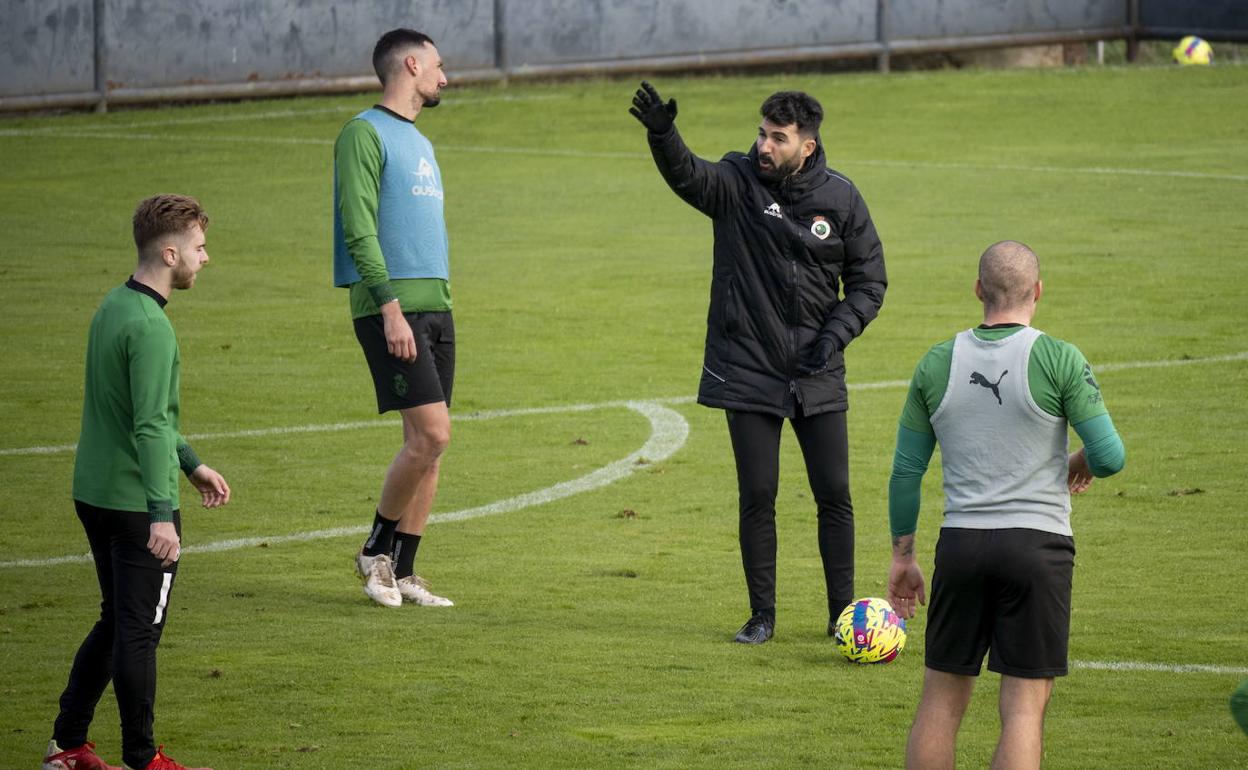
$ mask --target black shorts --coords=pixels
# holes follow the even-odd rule
[[[1066,675],[1072,583],[1075,549],[1072,537],[1022,528],[987,530],[942,528],[938,539],[926,635],[925,666],[955,675],[978,676],[985,652],[989,650],[988,670],[1021,678],[1048,678]]]
[[[375,315],[354,319],[354,327],[374,381],[379,414],[443,401],[450,407],[455,363],[454,325],[451,312],[417,312],[404,314],[413,331],[417,349],[417,359],[409,364],[390,354],[387,348],[382,315]]]

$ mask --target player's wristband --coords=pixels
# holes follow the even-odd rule
[[[173,522],[173,509],[171,501],[167,500],[159,501],[147,500],[148,515],[150,523]]]
[[[390,282],[388,280],[381,284],[366,287],[376,306],[380,309],[382,305],[395,301],[397,297]]]
[[[177,447],[177,454],[181,470],[189,477],[202,463],[192,448],[187,444],[183,443]]]

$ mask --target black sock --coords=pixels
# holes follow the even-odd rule
[[[839,599],[829,599],[829,617],[830,621],[835,622],[847,607],[853,603],[853,598],[843,598]]]
[[[363,547],[363,554],[370,557],[390,553],[396,528],[398,521],[385,518],[377,510],[371,532]]]
[[[421,535],[399,532],[395,532],[392,556],[395,572],[395,578],[400,579],[414,574],[413,562],[421,539]]]
[[[775,610],[773,606],[772,608],[768,608],[752,610],[752,615],[762,617],[767,623],[773,626],[775,625]]]

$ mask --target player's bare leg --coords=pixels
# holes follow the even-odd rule
[[[390,531],[397,540],[418,541],[428,519],[438,483],[440,457],[449,443],[450,425],[449,413],[445,402],[429,404],[400,410],[403,420],[404,443],[387,470],[377,510],[379,517],[398,523]],[[413,601],[429,599],[418,603],[447,606],[450,602],[430,594],[419,579],[407,583],[420,582],[420,591],[406,585],[396,576],[396,565],[392,562],[392,537],[375,526],[373,535],[356,558],[357,571],[364,580],[364,592],[377,603],[391,607],[401,606],[405,597]],[[415,546],[410,544],[411,550],[404,563],[410,566]],[[407,597],[411,593],[420,593],[419,597]]]
[[[402,410],[404,425],[404,446],[389,468],[378,511],[389,518],[396,509],[400,510],[396,532],[396,545],[409,535],[422,536],[436,496],[440,472],[440,458],[450,441],[450,417],[445,401]],[[403,599],[424,606],[451,606],[453,602],[432,593],[423,579],[414,573],[410,574],[414,548],[407,558],[396,562],[396,585]]]
[[[390,465],[383,484],[378,510],[381,515],[392,520],[399,520],[398,531],[414,534],[422,534],[431,510],[439,476],[440,458],[450,441],[450,422],[449,411],[444,401],[400,410],[403,420],[404,444]]]
[[[432,510],[434,500],[436,496],[440,473],[440,457],[433,460],[427,467],[415,489],[407,507],[401,514],[396,530],[400,532],[422,535]]]
[[[955,766],[955,747],[957,733],[974,689],[975,677],[955,675],[926,668],[923,693],[908,740],[906,754],[906,767],[910,770],[949,770]]]
[[[1027,679],[1002,675],[1001,680],[999,707],[1001,722],[1001,733],[991,766],[995,770],[1038,770],[1041,765],[1043,741],[1043,724],[1045,712],[1053,687],[1053,679]]]

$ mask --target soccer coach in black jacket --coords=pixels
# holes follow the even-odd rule
[[[824,111],[814,98],[802,92],[776,92],[763,103],[758,138],[748,154],[730,152],[715,164],[690,152],[675,127],[676,100],[664,103],[652,85],[643,82],[629,111],[647,128],[651,151],[662,176],[677,195],[712,219],[714,236],[713,269],[699,404],[725,409],[738,476],[741,550],[752,615],[736,636],[737,643],[760,644],[775,632],[776,504],[780,431],[788,417],[800,443],[817,509],[818,537],[828,596],[829,630],[842,609],[853,600],[854,528],[848,476],[844,350],[878,313],[887,284],[881,243],[861,195],[850,181],[827,167],[818,132]]]

